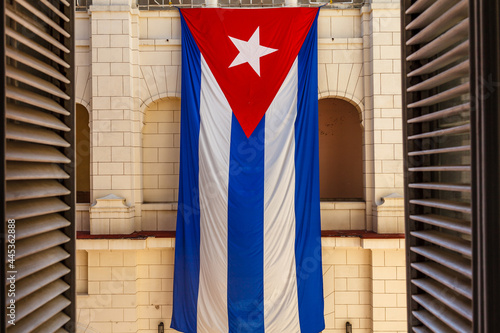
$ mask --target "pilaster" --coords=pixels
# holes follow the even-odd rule
[[[135,7],[135,2],[130,0],[95,0],[90,8],[91,42],[90,41],[92,64],[91,74],[92,86],[92,113],[91,117],[92,129],[92,182],[93,198],[99,198],[112,194],[123,198],[132,212],[137,212],[137,217],[133,215],[126,217],[131,221],[124,221],[124,224],[132,224],[135,230],[140,223],[140,209],[133,208],[142,202],[140,169],[141,155],[141,114],[139,110],[138,71],[138,11]],[[95,214],[91,214],[91,225],[92,219]]]

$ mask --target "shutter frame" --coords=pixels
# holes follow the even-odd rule
[[[472,88],[472,62],[469,55],[471,43],[468,31],[473,22],[469,16],[464,17],[465,1],[454,0],[449,1],[401,0],[402,83],[405,191],[405,216],[407,268],[407,294],[408,332],[421,332],[446,331],[471,332],[473,327],[474,311],[472,280],[474,276],[473,263],[473,248],[471,222],[473,210],[471,197],[474,187],[469,175],[473,172],[472,162],[468,163],[467,154],[472,155],[473,145],[467,142],[467,137],[472,131],[470,102],[465,100]],[[454,25],[443,20],[454,12],[461,13]],[[439,35],[425,26],[441,26]],[[451,116],[461,120],[446,126]],[[444,8],[443,12],[433,11],[436,7]],[[459,300],[454,304],[447,297]],[[450,144],[440,144],[448,139]],[[449,141],[454,137],[457,142]],[[438,315],[438,308],[443,311]]]
[[[494,333],[500,332],[499,312],[500,244],[497,237],[500,233],[500,207],[498,200],[500,193],[500,94],[500,4],[496,1],[468,0],[468,39],[435,57],[431,48],[421,51],[426,45],[416,45],[416,40],[426,44],[429,31],[407,44],[418,32],[405,29],[418,15],[435,4],[435,0],[401,0],[401,28],[402,62],[403,114],[406,233],[408,332],[435,332],[448,331]],[[462,90],[457,93],[469,97],[469,101],[461,105],[449,103],[440,111],[434,112],[432,105],[443,89],[425,90],[433,85],[432,81],[413,87],[437,74],[440,68],[447,69],[468,57],[469,65],[469,83],[462,82]],[[470,127],[461,129],[470,134],[470,143],[450,148],[423,147],[415,150],[415,141],[424,140],[423,132],[431,133],[444,129],[438,124],[446,124],[446,117],[461,115],[465,114]],[[430,189],[428,184],[434,180],[432,174],[447,175],[460,172],[469,176],[468,182],[457,188],[455,193],[470,189],[470,197],[462,196],[467,203],[464,207],[433,199],[434,192],[454,189],[445,187]],[[434,302],[433,293],[437,296],[434,281],[461,295],[459,304],[441,304],[443,311],[437,316],[425,307]],[[466,157],[462,161],[470,160],[470,166],[456,165],[441,165],[446,155]],[[471,213],[466,220],[442,215],[449,209],[462,210]],[[422,213],[432,205],[448,206],[432,215]],[[460,238],[435,237],[441,232],[445,235],[451,232]],[[459,80],[447,84],[446,89],[457,89]],[[447,245],[448,249],[433,247],[432,242]],[[441,131],[441,137],[451,137],[451,131]],[[442,78],[433,78],[434,82],[444,83],[446,79],[443,74]],[[418,60],[427,55],[432,57],[423,61],[419,67]],[[463,15],[463,5],[454,9]],[[420,165],[413,165],[417,158],[421,161]],[[449,249],[456,250],[451,258]],[[439,264],[444,264],[450,267],[445,269]],[[455,70],[452,74],[456,75],[461,71]]]
[[[6,85],[5,66],[5,51],[6,47],[5,26],[5,15],[4,11],[5,3],[3,0],[0,4],[0,38],[2,57],[2,63],[0,66],[0,76],[1,80],[0,95],[0,102],[4,107],[6,104],[6,100],[5,89]],[[7,235],[6,201],[5,203],[6,178],[4,172],[0,172],[0,182],[1,186],[0,195],[0,200],[1,204],[0,211],[0,217],[2,220],[2,229],[1,231],[3,235]],[[6,162],[5,158],[6,146],[5,132],[6,124],[6,117],[3,115],[0,125],[0,132],[2,136],[2,141],[0,145],[0,153],[2,157],[2,170],[6,170]],[[6,241],[5,237],[0,237],[0,254],[2,258],[6,258]],[[0,328],[3,332],[6,326],[6,316],[2,315],[0,319]],[[4,300],[6,300],[6,288],[2,287],[0,293],[1,301],[5,304]],[[0,271],[0,277],[2,281],[6,281],[6,271],[4,265]]]
[[[16,292],[21,317],[17,317],[14,325],[10,325],[4,315],[0,322],[0,332],[64,331],[76,332],[76,276],[75,253],[76,249],[75,192],[74,134],[75,120],[75,74],[74,3],[49,0],[45,1],[6,0],[1,3],[1,30],[3,61],[0,71],[3,79],[1,92],[4,114],[0,128],[3,138],[1,147],[3,167],[0,216],[4,219],[15,218],[19,226],[20,238],[16,240]],[[4,304],[8,300],[4,281],[1,297]],[[6,258],[6,241],[2,238],[1,255]],[[3,260],[2,278],[5,282],[8,268]],[[26,29],[32,33],[24,34],[22,29]],[[8,224],[4,223],[4,235]],[[32,191],[36,185],[39,191]]]
[[[471,48],[472,76],[476,79],[471,81],[472,85],[474,112],[475,116],[471,119],[473,138],[472,144],[473,180],[473,201],[474,219],[472,240],[475,245],[474,249],[474,282],[473,286],[474,298],[474,332],[494,333],[500,331],[500,321],[497,316],[500,311],[500,287],[498,283],[500,268],[500,243],[497,238],[500,233],[500,206],[497,201],[500,196],[500,177],[499,173],[500,165],[500,134],[498,130],[500,126],[500,24],[500,3],[496,1],[487,2],[479,0],[470,0],[471,36]]]

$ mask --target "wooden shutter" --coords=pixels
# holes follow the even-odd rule
[[[469,0],[408,0],[402,2],[403,94],[403,104],[406,165],[406,217],[409,332],[473,332],[473,290],[472,237],[471,152],[471,81]]]
[[[3,2],[2,11],[4,22],[2,29],[4,60],[2,67],[4,82],[3,95],[4,117],[3,122],[4,132],[4,178],[3,217],[5,221],[16,220],[5,224],[7,234],[15,225],[15,257],[8,255],[3,276],[15,275],[15,325],[9,322],[9,316],[2,323],[2,332],[75,332],[75,326],[75,217],[74,152],[74,46],[74,3],[64,0],[8,0]],[[13,297],[9,297],[10,287],[8,283],[2,298],[7,306]],[[4,248],[10,244],[7,238]]]
[[[402,6],[403,107],[406,165],[406,200],[408,299],[409,332],[469,332],[496,333],[500,331],[500,283],[500,144],[500,2],[476,0],[403,0]]]

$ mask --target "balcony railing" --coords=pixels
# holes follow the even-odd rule
[[[75,0],[75,10],[78,11],[87,11],[89,7],[92,3],[92,0]]]
[[[186,7],[190,8],[199,7],[204,7],[206,2],[203,0],[138,0],[137,5],[140,10],[163,10],[174,9],[177,7]]]
[[[205,7],[207,2],[206,0],[137,0],[136,5],[141,10],[165,10],[174,9],[178,7]],[[217,3],[218,7],[280,7],[285,6],[285,0],[218,0]],[[328,0],[324,1],[304,0],[297,0],[297,5],[303,7],[327,5],[327,7],[341,5],[348,5],[359,7],[365,0]],[[92,4],[92,0],[75,0],[76,4],[75,8],[78,11],[87,11]]]

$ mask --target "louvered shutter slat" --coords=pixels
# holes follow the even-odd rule
[[[40,332],[56,332],[66,323],[70,320],[70,317],[61,312],[60,312],[53,317],[37,328]]]
[[[459,1],[457,0],[449,0],[445,1],[437,1],[434,3],[424,11],[415,19],[409,24],[406,27],[407,30],[420,29],[427,26],[438,18],[450,8]]]
[[[28,238],[21,240],[17,243],[17,247],[16,258],[21,259],[30,255],[56,246],[70,241],[70,238],[57,229],[53,231],[49,232]]]
[[[472,291],[469,280],[456,274],[454,271],[447,268],[434,262],[429,261],[425,262],[413,263],[412,262],[411,267],[426,275],[435,280],[446,286],[450,289],[468,298],[468,299],[472,299]]]
[[[9,98],[44,109],[50,111],[64,115],[69,115],[69,112],[57,102],[49,98],[28,90],[11,86],[6,86],[6,96]]]
[[[427,167],[419,167],[409,168],[408,170],[412,172],[419,172],[440,171],[470,171],[472,167],[468,166],[431,166]]]
[[[8,328],[8,333],[24,333],[34,331],[41,325],[52,318],[55,315],[59,313],[71,303],[68,299],[60,295],[37,310],[33,312],[22,320],[16,323],[16,325]]]
[[[58,97],[68,100],[71,98],[66,94],[63,91],[53,84],[39,77],[25,72],[21,70],[15,68],[11,66],[6,66],[6,76],[23,83]]]
[[[8,27],[5,27],[5,31],[6,35],[23,44],[29,47],[33,50],[53,61],[66,68],[70,68],[70,65],[54,53],[37,43],[33,41],[21,34]]]
[[[470,192],[472,187],[468,184],[464,185],[465,184],[461,184],[439,183],[413,183],[408,185],[410,188],[429,189],[434,190],[453,191],[466,192]]]
[[[412,108],[423,107],[434,105],[441,102],[447,101],[454,98],[459,97],[464,94],[468,93],[470,89],[470,83],[465,83],[461,85],[447,90],[429,97],[417,102],[407,105],[408,108]]]
[[[469,144],[464,146],[451,147],[445,148],[431,149],[423,150],[419,150],[411,152],[408,153],[408,156],[428,155],[435,154],[440,154],[458,152],[470,151],[471,148]]]
[[[409,140],[413,140],[432,137],[455,134],[465,133],[469,131],[470,131],[470,124],[466,124],[466,125],[457,126],[445,129],[434,131],[428,132],[424,132],[420,134],[411,136],[408,137]]]
[[[28,66],[40,72],[50,76],[66,84],[71,82],[65,77],[61,74],[54,68],[50,65],[38,59],[19,50],[12,48],[14,47],[7,46],[5,52],[7,57],[11,58]]]
[[[42,163],[33,163],[19,162],[9,161],[6,166],[6,180],[16,180],[39,179],[67,179],[71,177],[56,164]]]
[[[468,60],[463,62],[439,74],[421,82],[408,88],[407,91],[410,92],[426,90],[431,89],[443,84],[451,81],[455,79],[468,76],[469,72],[470,64]]]
[[[468,40],[464,42],[453,48],[449,51],[442,55],[414,70],[407,74],[408,77],[412,77],[429,74],[442,68],[460,59],[462,59],[468,55],[469,47],[469,42]]]
[[[17,278],[21,279],[34,273],[40,271],[45,268],[49,266],[57,263],[71,256],[65,250],[60,247],[53,247],[53,248],[43,251],[37,253],[28,257],[19,260],[16,265],[18,272]]]
[[[472,321],[472,309],[469,300],[464,297],[460,295],[454,294],[442,285],[428,278],[422,279],[413,279],[412,282],[414,284],[419,288],[427,292],[435,298],[465,318]]]
[[[411,204],[424,206],[436,208],[443,209],[471,214],[471,208],[470,204],[466,203],[440,199],[422,199],[418,200],[414,199],[409,201]]]
[[[457,4],[445,12],[445,13],[434,20],[430,20],[428,23],[423,26],[420,26],[420,28],[425,27],[407,42],[408,45],[412,45],[419,44],[430,41],[433,38],[437,36],[445,30],[449,28],[457,23],[463,19],[467,17],[468,12],[468,0],[462,0]],[[440,1],[439,4],[445,4],[450,3],[445,1]],[[431,11],[437,12],[434,8],[430,8]]]
[[[17,288],[16,299],[20,300],[29,295],[37,290],[62,277],[70,272],[70,271],[67,267],[60,263],[57,263],[53,265],[48,267],[21,280],[17,284]]]
[[[444,34],[425,45],[417,51],[407,57],[407,60],[410,61],[420,60],[434,56],[456,43],[461,42],[466,39],[468,34],[469,20],[465,19]]]
[[[36,143],[62,147],[68,147],[71,145],[59,135],[53,131],[37,127],[9,123],[6,127],[6,138],[14,140],[21,141]]]
[[[44,5],[57,15],[62,18],[65,22],[69,22],[70,20],[65,14],[58,9],[51,3],[47,0],[40,0]]]
[[[7,183],[7,192],[6,199],[7,201],[22,200],[38,198],[42,198],[66,195],[70,193],[70,191],[62,185],[62,184],[55,180],[27,180],[25,181],[12,181]]]
[[[440,320],[425,310],[421,310],[417,311],[412,311],[413,315],[428,327],[432,330],[428,330],[425,326],[421,326],[413,327],[414,332],[418,333],[437,332],[447,332],[451,329]]]
[[[460,114],[460,113],[470,111],[470,103],[465,103],[460,105],[451,107],[443,110],[437,111],[427,114],[422,115],[414,118],[408,119],[408,123],[413,124],[411,123],[416,123],[436,120]]]
[[[57,149],[53,147],[43,145],[28,143],[11,142],[7,142],[6,159],[9,161],[22,161],[33,162],[56,163],[70,163],[71,160],[62,153]]]
[[[426,9],[436,2],[436,0],[417,0],[413,5],[409,7],[406,11],[407,14],[415,14],[423,12]]]
[[[421,295],[414,295],[412,298],[429,311],[429,313],[443,321],[447,325],[452,329],[460,333],[467,333],[471,332],[471,327],[470,322],[465,319],[454,311],[448,310],[446,306],[433,297],[427,294]],[[446,329],[441,332],[451,331],[450,329]]]
[[[16,319],[20,321],[29,314],[46,304],[68,289],[69,289],[69,285],[60,279],[58,279],[46,286],[38,290],[34,293],[17,302],[16,310]]]
[[[8,103],[6,107],[6,115],[7,119],[9,119],[27,123],[40,126],[62,131],[68,131],[71,129],[53,115],[48,113],[30,108]]]
[[[471,234],[471,226],[470,222],[468,222],[454,218],[447,217],[434,214],[426,214],[424,215],[410,215],[410,219],[420,222],[439,227],[469,235]]]
[[[16,226],[16,239],[19,240],[37,235],[54,230],[60,229],[69,226],[70,222],[65,219],[65,218],[58,214],[48,214],[50,215],[45,215],[19,220]]]
[[[9,202],[6,206],[6,214],[7,218],[16,220],[49,214],[53,213],[62,212],[70,209],[70,207],[58,198],[44,198],[42,199],[26,200]]]
[[[472,256],[471,245],[469,241],[440,232],[433,230],[428,230],[424,231],[417,231],[411,232],[412,236],[419,238],[431,243],[435,244],[464,255],[470,257]]]
[[[70,37],[70,34],[57,24],[51,19],[42,12],[26,1],[24,0],[15,0],[16,2],[26,8],[29,12],[33,14],[45,23],[47,24],[65,37],[68,38]]]
[[[70,333],[68,331],[61,328],[62,329],[59,329],[53,333]]]
[[[5,11],[6,15],[28,29],[32,32],[51,44],[66,53],[68,53],[71,51],[69,49],[53,37],[48,33],[42,29],[38,27],[36,23],[34,23],[32,19],[18,12],[17,13],[6,7]]]
[[[470,264],[470,260],[458,255],[447,252],[437,247],[433,246],[419,246],[417,247],[411,247],[411,251],[427,258],[438,263],[455,271],[465,276],[470,278],[472,275]]]

